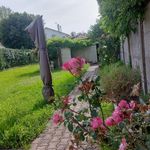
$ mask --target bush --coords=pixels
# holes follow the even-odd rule
[[[13,49],[2,48],[1,50],[0,48],[0,70],[3,70],[4,69],[13,67],[23,65],[32,63],[37,62],[37,59],[33,51],[29,50],[25,50]]]
[[[126,66],[120,63],[116,63],[114,64],[108,65],[104,67],[101,71],[101,85],[103,89],[106,93],[107,97],[113,99],[118,100],[122,98],[128,99],[128,97],[126,96],[130,95],[131,91],[132,91],[132,87],[136,84],[140,82],[140,74],[138,70],[131,69],[129,66]]]
[[[80,94],[76,97],[64,96],[66,97],[58,97],[57,106],[54,102],[54,107],[57,111],[53,116],[53,123],[57,125],[64,124],[73,135],[74,139],[68,149],[78,149],[81,147],[80,144],[83,141],[90,142],[92,146],[95,143],[100,145],[101,149],[110,150],[115,150],[119,148],[119,150],[150,150],[150,144],[149,140],[150,134],[149,130],[150,126],[149,122],[150,116],[148,112],[150,104],[148,103],[147,105],[136,102],[137,98],[139,98],[139,93],[140,87],[136,88],[134,84],[132,101],[128,102],[127,100],[123,99],[113,108],[113,103],[108,104],[103,102],[104,93],[101,91],[99,77],[97,77],[93,80],[89,81],[88,79],[83,81],[81,78],[81,83],[78,89],[80,90]],[[136,76],[138,80],[138,72],[137,72],[123,65],[115,64],[111,66],[114,74],[112,75],[120,75],[119,81],[121,81],[122,75],[125,75],[125,78],[123,78],[123,85],[125,85],[125,82],[130,82],[132,83],[137,80],[133,80]],[[83,65],[76,65],[79,60],[72,59],[63,65],[63,69],[69,71],[73,76],[80,77]],[[82,103],[84,107],[77,108]],[[78,74],[74,74],[74,70],[76,73],[76,69]],[[117,72],[118,67],[119,71]],[[126,96],[130,97],[131,95]],[[122,71],[126,71],[125,73]],[[122,86],[122,84],[118,85]],[[131,85],[128,86],[131,87]]]

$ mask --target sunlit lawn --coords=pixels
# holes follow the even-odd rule
[[[5,148],[12,148],[25,146],[27,144],[37,136],[45,127],[49,117],[53,114],[53,108],[49,105],[44,102],[41,92],[42,85],[42,81],[40,80],[39,69],[38,65],[28,65],[30,66],[19,67],[0,72],[0,149]],[[56,94],[63,95],[69,93],[74,86],[75,80],[68,72],[61,71],[57,71],[52,73],[53,79],[53,83]]]

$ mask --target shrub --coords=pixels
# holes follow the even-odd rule
[[[37,62],[37,59],[33,51],[29,50],[25,50],[13,49],[2,48],[1,50],[0,48],[0,70],[3,70],[4,69],[13,67],[23,65],[32,63]]]
[[[101,85],[103,89],[106,93],[107,97],[113,99],[118,100],[122,98],[124,98],[128,99],[127,95],[128,96],[129,96],[131,91],[132,91],[132,87],[136,84],[140,82],[140,74],[138,70],[131,69],[129,66],[126,66],[120,63],[116,63],[114,64],[108,65],[104,67],[101,71]]]
[[[87,142],[100,144],[101,148],[116,150],[116,149],[121,150],[128,150],[126,149],[135,150],[150,150],[150,144],[149,140],[150,134],[149,130],[150,126],[149,124],[150,114],[148,113],[150,104],[146,105],[141,104],[135,101],[135,97],[129,102],[123,99],[116,105],[115,109],[111,113],[112,108],[112,103],[108,106],[103,103],[103,94],[104,94],[101,90],[98,77],[96,77],[95,80],[89,81],[88,79],[83,81],[81,78],[81,83],[79,87],[81,94],[74,98],[70,96],[66,96],[61,98],[59,96],[57,106],[55,100],[54,106],[57,111],[53,116],[53,123],[57,125],[64,124],[73,135],[74,139],[68,149],[79,149],[81,141],[87,141]],[[74,76],[78,77],[81,73],[83,67],[81,64],[80,68],[77,62],[73,59],[64,64],[64,69],[70,72]],[[134,91],[134,95],[130,95],[139,97],[140,86],[137,88],[133,87],[132,92]],[[78,75],[74,75],[70,69],[70,63],[74,70],[79,70]],[[130,70],[125,70],[128,75],[129,71],[132,76],[132,69],[128,68]],[[107,110],[107,108],[111,112],[109,116],[108,112],[103,112]],[[83,106],[78,109],[78,105],[80,105],[83,104]],[[78,101],[82,102],[77,104]],[[121,67],[126,67],[122,65]],[[74,62],[72,65],[72,61]]]

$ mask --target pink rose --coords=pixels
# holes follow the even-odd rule
[[[67,96],[65,97],[64,97],[63,101],[64,105],[68,105],[70,103],[71,99],[71,97]]]
[[[127,143],[125,138],[122,138],[122,141],[119,147],[119,150],[126,150],[127,148]]]
[[[105,123],[107,126],[111,126],[116,125],[116,124],[112,117],[108,117],[105,121]]]
[[[63,69],[68,71],[75,76],[79,76],[83,67],[85,63],[85,59],[77,57],[78,58],[73,58],[63,64],[63,68],[62,66]]]
[[[123,116],[122,112],[115,110],[112,115],[112,117],[116,124],[117,124],[123,121]]]
[[[56,124],[57,124],[63,121],[63,117],[57,113],[53,115],[53,123]]]
[[[102,119],[99,117],[95,117],[93,118],[92,118],[91,122],[91,126],[94,130],[100,127],[103,123]]]
[[[83,58],[77,57],[76,59],[78,60],[78,64],[79,62],[81,69],[83,67],[85,63],[85,59]]]
[[[72,68],[71,67],[69,63],[67,62],[63,64],[62,69],[68,71]]]
[[[136,110],[137,105],[138,104],[134,101],[131,101],[129,104],[130,108],[134,110],[135,108]]]
[[[120,109],[128,109],[129,107],[129,103],[128,105],[127,101],[123,100],[121,100],[118,105]]]

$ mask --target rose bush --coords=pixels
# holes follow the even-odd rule
[[[121,100],[116,106],[110,117],[105,118],[102,106],[104,93],[100,90],[99,78],[98,76],[95,80],[91,81],[86,80],[82,81],[79,87],[78,87],[81,92],[81,94],[76,98],[68,96],[61,98],[54,102],[55,107],[58,111],[53,117],[53,121],[55,124],[59,124],[63,123],[67,127],[69,131],[73,133],[75,140],[74,142],[78,145],[80,141],[88,140],[92,138],[94,142],[98,143],[101,145],[106,144],[114,148],[114,150],[118,149],[121,150],[125,150],[129,149],[134,150],[146,150],[150,149],[150,140],[149,142],[150,134],[150,113],[148,113],[150,106],[149,104],[145,105],[140,104],[132,98],[132,100]],[[67,62],[63,65],[63,69],[69,71],[72,75],[76,77],[80,77],[85,61],[83,58],[73,58]],[[88,104],[86,107],[82,107],[82,109],[77,109],[78,101]],[[70,146],[73,147],[73,145]]]

